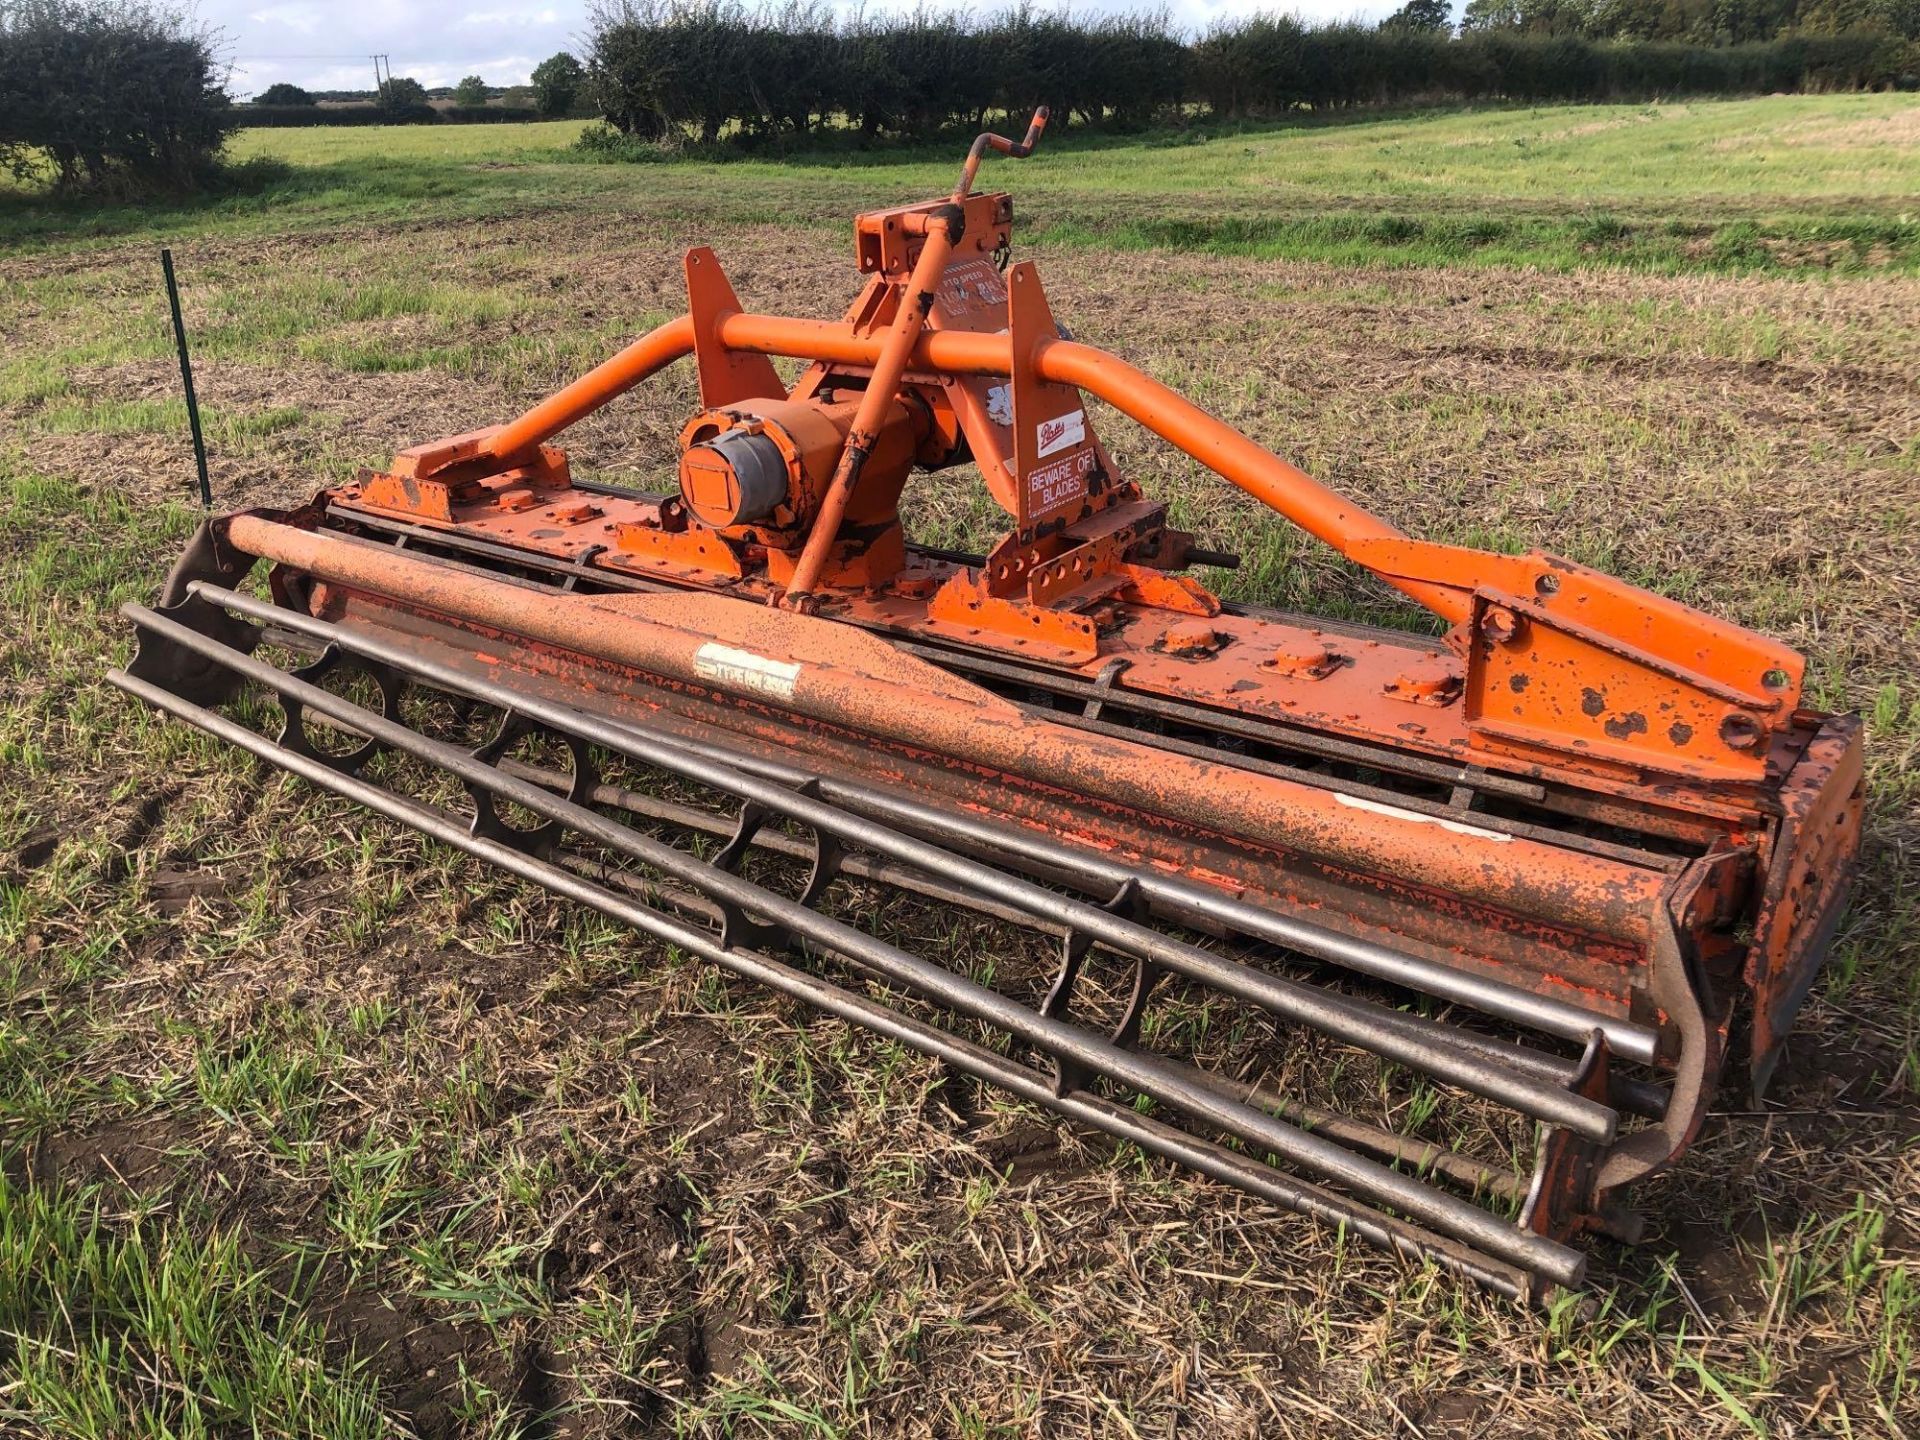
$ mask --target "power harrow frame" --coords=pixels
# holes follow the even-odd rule
[[[867,284],[840,325],[744,313],[710,250],[688,254],[689,311],[509,425],[423,446],[292,511],[248,511],[210,522],[177,565],[157,608],[128,607],[141,648],[118,683],[148,702],[308,780],[695,956],[871,1029],[1095,1129],[1519,1298],[1580,1284],[1583,1234],[1639,1235],[1623,1188],[1671,1164],[1700,1126],[1744,1000],[1752,1085],[1763,1087],[1842,910],[1862,808],[1858,723],[1798,706],[1803,662],[1786,647],[1549,555],[1498,556],[1411,540],[1112,356],[1061,337],[1030,265],[1008,265],[1011,201],[970,191],[981,154],[1031,150],[1045,114],[1020,144],[982,136],[952,197],[859,217],[855,250]],[[1113,466],[1083,396],[1103,398],[1452,624],[1440,641],[1221,602],[1185,570],[1207,553]],[[1531,1158],[1467,1153],[1445,1133],[1406,1133],[1256,1076],[1226,1077],[1159,1050],[1166,1005],[1199,997],[1246,1010],[1301,1043],[1373,1057],[1384,1088],[1412,1083],[1484,1102]],[[659,496],[574,480],[551,436],[682,355],[696,360],[704,408],[683,431],[678,494]],[[846,887],[980,916],[1055,951],[1043,974],[993,988],[844,918]],[[904,536],[896,506],[909,470],[974,463],[1015,528],[982,557],[928,550]],[[272,732],[229,703],[245,691],[278,702]],[[1117,964],[1128,977],[1103,1009],[1089,969]],[[269,600],[241,588],[259,559],[271,561]],[[487,715],[489,736],[424,719]],[[766,357],[808,362],[789,387]]]

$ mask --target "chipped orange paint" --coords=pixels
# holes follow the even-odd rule
[[[975,767],[983,774],[1016,774],[1130,811],[1159,814],[1260,845],[1281,845],[1336,865],[1392,874],[1439,893],[1468,893],[1491,905],[1631,945],[1645,938],[1646,917],[1662,886],[1660,873],[1460,823],[1441,845],[1433,818],[1388,806],[1356,807],[1347,796],[1049,722],[873,636],[827,620],[701,595],[566,596],[540,593],[255,516],[235,516],[228,532],[235,547],[331,584],[580,653],[639,672],[752,700],[758,692],[734,689],[699,670],[699,647],[715,642],[801,665],[782,710]]]
[[[981,278],[942,283],[1006,242],[1011,204],[996,194],[873,213],[855,226],[868,286],[840,324],[745,314],[711,251],[688,254],[691,315],[663,326],[511,424],[413,450],[341,501],[451,526],[473,484],[531,475],[535,502],[565,486],[565,456],[543,445],[557,432],[679,357],[696,352],[708,404],[768,403],[846,411],[850,390],[858,399],[825,486],[790,462],[798,551],[720,534],[711,570],[717,581],[757,580],[759,598],[866,609],[866,620],[1074,665],[1127,653],[1115,596],[1132,609],[1203,612],[1211,596],[1177,570],[1186,540],[1164,526],[1164,512],[1119,475],[1076,398],[1084,392],[1107,402],[1454,625],[1424,665],[1420,693],[1438,710],[1459,699],[1452,725],[1405,718],[1406,685],[1343,685],[1336,705],[1290,695],[1303,720],[1394,743],[1456,749],[1490,768],[1622,778],[1630,788],[1651,771],[1707,786],[1761,782],[1797,704],[1804,664],[1789,648],[1557,557],[1499,555],[1414,541],[1113,355],[1060,338],[1032,266],[1015,267],[1006,286]],[[900,608],[875,595],[907,564],[904,550],[888,549],[880,563],[856,542],[866,457],[912,413],[926,464],[928,436],[956,435],[1018,523],[979,574],[912,581],[929,606]],[[650,547],[619,527],[658,524],[657,517],[614,517],[621,550],[697,577],[702,542],[678,537]],[[1276,678],[1225,652],[1212,698]],[[780,394],[767,355],[812,361],[801,381]],[[1098,534],[1109,513],[1133,516],[1116,543]],[[1314,649],[1276,634],[1265,658]],[[1006,576],[1006,556],[1029,556],[1033,574]],[[879,466],[870,483],[897,493],[899,475]]]

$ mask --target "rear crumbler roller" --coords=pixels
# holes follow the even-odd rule
[[[1648,1064],[1659,1040],[1643,1026],[1579,1014],[1508,986],[1460,984],[1461,978],[1293,917],[970,817],[535,698],[463,674],[380,638],[203,582],[171,614],[130,605],[141,654],[114,682],[159,708],[293,773],[731,971],[870,1027],[1062,1114],[1284,1206],[1471,1275],[1506,1294],[1540,1296],[1580,1282],[1586,1261],[1547,1223],[1556,1190],[1579,1186],[1636,1117],[1659,1117],[1669,1098],[1652,1080],[1595,1074],[1608,1054]],[[1507,1167],[1384,1130],[1304,1096],[1274,1095],[1147,1050],[1138,1039],[1149,1008],[1177,986],[1209,988],[1458,1093],[1491,1101],[1539,1127],[1533,1178],[1523,1186]],[[836,878],[929,896],[1054,938],[1060,965],[1040,1005],[1023,1005],[817,909]],[[407,725],[413,690],[478,702],[504,715],[502,735],[537,733],[561,744],[573,761],[571,775],[514,762],[498,739],[463,749]],[[1324,967],[1393,982],[1398,991],[1509,1023],[1529,1044],[1283,973]],[[1110,1034],[1076,1021],[1075,981],[1095,950],[1133,966],[1132,1000]],[[464,815],[382,787],[366,774],[381,751],[422,760],[462,785],[472,800]],[[599,756],[637,763],[670,782],[697,785],[737,808],[732,818],[601,781]],[[1155,906],[1209,918],[1237,939],[1270,945],[1274,968],[1204,948],[1150,917]],[[246,685],[281,705],[282,728],[271,738],[179,693],[236,692]],[[797,898],[784,897],[741,874],[755,847],[804,859],[810,876]],[[252,654],[263,634],[302,641],[318,659],[289,671]],[[347,668],[374,678],[382,701],[373,710],[317,683]],[[1028,1058],[1024,1061],[951,1031],[967,1021]],[[541,817],[538,829],[515,829],[500,819],[507,805]],[[1023,861],[1055,879],[1048,887],[1019,874]],[[938,1025],[899,1007],[929,1001]],[[355,743],[318,745],[316,725]],[[1179,1123],[1137,1114],[1135,1096]],[[629,868],[582,856],[581,842]],[[998,866],[970,857],[998,850]]]

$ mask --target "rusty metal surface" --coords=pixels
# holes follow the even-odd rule
[[[233,543],[311,577],[505,635],[525,637],[746,702],[773,700],[782,716],[804,716],[897,746],[916,748],[994,773],[1019,775],[1109,806],[1209,829],[1222,839],[1303,854],[1337,866],[1395,875],[1401,883],[1477,900],[1541,923],[1569,926],[1629,945],[1645,939],[1645,913],[1659,892],[1661,874],[1491,831],[1466,818],[1445,821],[1385,804],[1371,803],[1048,722],[864,633],[839,624],[706,595],[547,596],[252,516],[232,521]],[[718,647],[747,659],[726,666],[710,659]]]
[[[1743,976],[1751,994],[1750,1087],[1756,1103],[1765,1092],[1797,1012],[1812,985],[1844,910],[1858,858],[1865,801],[1862,728],[1856,716],[1828,717],[1779,792],[1781,815]]]
[[[1309,1190],[1226,1161],[1203,1135],[1149,1147],[1308,1213],[1357,1218],[1381,1242],[1448,1263],[1511,1293],[1543,1296],[1579,1280],[1585,1264],[1530,1213],[1523,1224],[1489,1213],[1450,1187],[1497,1199],[1517,1193],[1462,1156],[1432,1168],[1433,1184],[1397,1174],[1378,1160],[1406,1158],[1406,1141],[1281,1097],[1236,1096],[1224,1081],[1136,1049],[1134,1012],[1107,1041],[1071,1023],[1068,1000],[1084,942],[1097,943],[1143,967],[1135,1006],[1150,1004],[1155,974],[1206,984],[1454,1085],[1548,1119],[1547,1138],[1565,1133],[1604,1153],[1616,1148],[1617,1100],[1591,1069],[1280,978],[1194,947],[1127,917],[1123,905],[1079,902],[833,803],[817,785],[754,780],[752,765],[677,743],[663,732],[603,722],[568,706],[548,706],[410,652],[404,643],[281,612],[227,590],[199,588],[192,599],[309,635],[327,647],[318,662],[290,675],[170,615],[129,607],[142,636],[141,657],[118,682],[162,708],[447,841],[505,863],[508,853],[544,862],[569,831],[622,851],[706,897],[699,912],[717,923],[701,952],[719,963],[742,947],[763,950],[787,933],[846,958],[858,969],[1035,1045],[1054,1067],[1050,1092],[1010,1086],[1085,1120],[1094,1077],[1107,1077],[1200,1125],[1245,1140],[1305,1178]],[[870,849],[1064,937],[1063,966],[1046,1003],[1033,1011],[808,909],[847,844]],[[619,825],[588,806],[599,795],[587,742],[731,793],[743,803],[736,840],[711,864]],[[416,733],[400,722],[404,687],[428,683],[498,705],[567,739],[574,748],[574,774],[545,788],[497,764],[497,746],[467,752]],[[173,694],[174,658],[188,652],[223,663],[280,699],[287,716],[279,741],[269,741]],[[800,822],[815,836],[814,878],[798,903],[752,886],[727,861],[775,814]],[[356,778],[378,747],[418,755],[458,776],[482,801],[465,827]],[[326,668],[354,663],[379,677],[384,708],[376,713],[313,683]],[[1548,1143],[1533,1188],[1570,1204],[1568,1234],[1587,1226],[1586,1191],[1548,1164]],[[348,754],[320,750],[306,739],[307,716],[318,714],[367,740]],[[549,817],[537,831],[510,831],[495,816],[498,799]],[[861,1020],[897,1034],[905,1017],[888,1011]],[[1089,894],[1104,897],[1107,875],[1089,871]],[[1310,1130],[1286,1122],[1288,1112],[1320,1117]],[[1154,878],[1139,872],[1122,882],[1120,896]],[[507,864],[548,884],[553,873]],[[550,888],[596,904],[575,885]],[[1401,1219],[1369,1208],[1386,1203]]]
[[[959,735],[1025,737],[1059,728],[884,641],[842,625],[712,596],[665,594],[562,596],[252,514],[211,528],[199,548],[201,577],[185,569],[171,592],[207,629],[203,648],[247,649],[216,638],[200,579],[233,579],[253,552],[281,561],[275,593],[298,600],[350,643],[549,716],[596,712],[686,745],[685,754],[710,760],[713,737],[728,735],[740,775],[802,753],[827,762],[817,774],[859,776],[844,792],[866,796],[871,813],[911,821],[931,795],[959,805],[939,831],[955,852],[1007,863],[1030,832],[1094,863],[1130,865],[1156,913],[1245,940],[1262,936],[1260,917],[1298,916],[1334,955],[1357,935],[1390,957],[1365,973],[1450,995],[1449,975],[1489,977],[1492,1012],[1569,1038],[1578,1026],[1526,1008],[1525,995],[1547,995],[1604,1025],[1613,1016],[1651,1029],[1616,1031],[1629,1052],[1673,1077],[1670,1098],[1621,1073],[1614,1049],[1580,1067],[1461,1037],[1439,1062],[1442,1078],[1481,1094],[1489,1063],[1504,1101],[1533,1107],[1549,1077],[1568,1095],[1659,1117],[1619,1136],[1571,1112],[1545,1129],[1524,1223],[1557,1241],[1593,1231],[1630,1236],[1638,1224],[1616,1199],[1620,1188],[1668,1163],[1695,1134],[1718,1068],[1726,1015],[1706,1015],[1690,983],[1684,952],[1700,940],[1674,924],[1718,912],[1715,858],[1703,855],[1684,870],[1572,855],[1587,878],[1638,876],[1640,940],[1553,924],[1484,865],[1451,870],[1452,892],[1404,873],[1416,847],[1381,845],[1382,834],[1419,817],[1362,809],[1369,869],[1289,850],[1290,824],[1250,840],[1247,826],[1157,813],[1145,803],[1164,783],[1116,785],[1102,801],[1086,775],[1060,775],[1057,745],[1100,753],[1109,772],[1123,753],[1158,773],[1168,759],[1134,743],[1092,745],[1084,735],[1030,748],[1018,738],[1004,754],[943,754],[934,745]],[[1338,1005],[1327,1012],[1306,1007],[1352,1043],[1417,1060],[1397,1022],[1358,1022]],[[147,624],[134,684],[181,673],[181,640],[156,619]],[[939,720],[910,744],[873,691],[906,685]],[[1272,1196],[1262,1177],[1222,1168],[1203,1140],[1163,1137],[1163,1152]],[[1451,1261],[1516,1293],[1539,1289],[1537,1271],[1515,1280],[1498,1258],[1453,1255]],[[1364,1157],[1394,1158],[1382,1138],[1342,1122],[1322,1137]],[[1243,994],[1297,1005],[1262,980],[1241,981],[1188,958],[1186,970]],[[1378,1239],[1423,1254],[1435,1238],[1458,1249],[1457,1235],[1409,1239],[1392,1217],[1378,1216]],[[1541,841],[1475,836],[1460,841],[1512,847],[1527,869],[1555,847]],[[1213,764],[1215,796],[1261,781]],[[1809,798],[1846,773],[1844,766],[1799,777]],[[576,786],[572,799],[589,804],[599,792]],[[1158,964],[1165,954],[1147,947],[1136,958]],[[887,734],[862,731],[861,722],[890,724]],[[1219,1085],[1186,1077],[1220,1099]],[[1282,1186],[1290,1204],[1310,1197]],[[539,712],[540,695],[562,708]]]

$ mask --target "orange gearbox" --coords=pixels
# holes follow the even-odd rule
[[[824,499],[859,404],[857,393],[845,401],[822,396],[803,400],[759,399],[701,413],[685,426],[680,437],[679,488],[682,501],[696,521],[732,540],[766,546],[770,567],[782,570],[781,557],[799,552]],[[881,583],[897,572],[905,558],[897,504],[929,419],[924,405],[894,402],[862,470],[862,482],[840,528],[836,559],[868,584]]]

